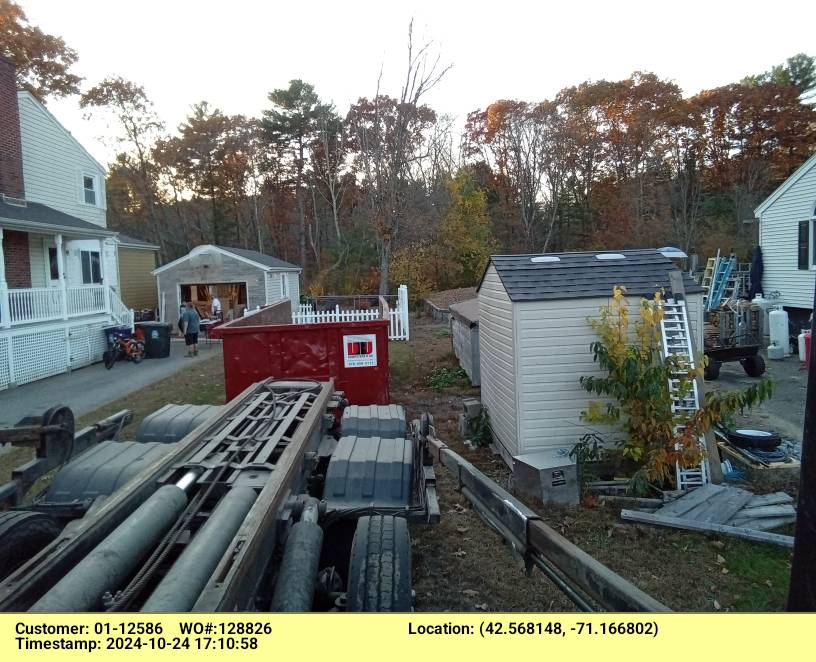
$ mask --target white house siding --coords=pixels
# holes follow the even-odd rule
[[[105,171],[86,151],[32,95],[21,91],[18,95],[26,199],[40,203],[102,227],[106,226],[105,197]],[[97,202],[95,206],[85,204],[82,185],[82,172],[97,176]]]
[[[610,444],[616,437],[614,430],[604,426],[593,426],[581,421],[581,412],[587,410],[590,400],[600,399],[591,396],[579,386],[580,376],[604,376],[594,359],[589,346],[598,338],[586,320],[599,318],[600,307],[610,304],[610,298],[585,298],[581,299],[516,303],[517,372],[519,419],[519,454],[547,448],[571,448],[586,432],[597,432]],[[702,347],[702,295],[691,295],[688,299],[689,323],[694,332],[698,348]],[[630,329],[634,336],[634,323],[638,318],[638,297],[630,297]]]
[[[816,202],[816,162],[806,173],[768,207],[760,215],[760,243],[763,253],[764,270],[763,277],[763,287],[765,294],[778,290],[781,295],[781,303],[787,306],[803,308],[811,308],[813,304],[814,290],[816,283],[816,270],[798,270],[798,222],[812,219]],[[816,240],[816,236],[811,235],[811,244]]]
[[[65,257],[64,262],[68,287],[83,285],[81,266],[81,251],[100,252],[100,241],[95,239],[85,239],[83,240],[68,240],[64,242]],[[111,242],[105,241],[105,272],[103,276],[103,282],[118,292],[118,257],[115,245]]]
[[[513,306],[499,278],[495,268],[491,265],[488,269],[479,291],[480,320],[480,348],[481,396],[483,404],[488,410],[494,437],[512,456],[518,453],[515,353]]]

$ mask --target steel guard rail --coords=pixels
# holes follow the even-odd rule
[[[538,515],[438,439],[431,425],[426,436],[431,455],[455,475],[460,489],[486,523],[504,538],[523,559],[529,572],[534,564],[583,611],[596,611],[598,606],[605,611],[628,612],[670,612],[670,609],[604,565],[545,524]]]

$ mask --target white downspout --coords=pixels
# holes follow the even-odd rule
[[[0,226],[0,328],[9,328],[11,325],[11,318],[9,300],[8,286],[5,277],[5,266],[3,246],[3,228]]]

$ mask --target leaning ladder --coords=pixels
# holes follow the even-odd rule
[[[728,287],[732,272],[736,264],[736,258],[732,257],[726,259],[722,259],[718,262],[712,283],[710,292],[706,302],[706,308],[708,311],[718,308]]]
[[[683,413],[687,416],[699,409],[699,393],[696,381],[691,381],[691,390],[686,393],[680,393],[680,385],[683,377],[687,371],[695,367],[689,323],[685,301],[677,301],[669,299],[663,303],[663,317],[661,321],[661,327],[664,361],[670,356],[678,356],[682,374],[672,375],[669,380],[669,390],[672,401],[672,414]],[[679,463],[676,467],[677,489],[682,490],[700,486],[710,482],[707,459],[704,459],[698,467],[681,468]],[[685,425],[679,424],[674,427],[675,435],[685,430]],[[705,440],[701,437],[698,441],[705,450]]]

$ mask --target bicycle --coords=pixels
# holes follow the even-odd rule
[[[110,345],[103,355],[104,362],[106,369],[111,369],[116,362],[121,358],[131,361],[138,364],[145,358],[145,346],[143,342],[127,337],[122,334],[113,334]]]

